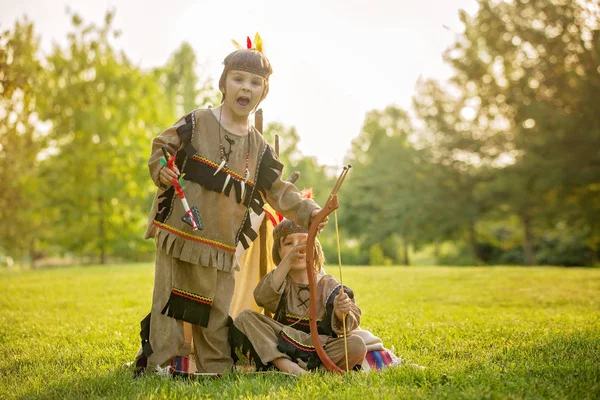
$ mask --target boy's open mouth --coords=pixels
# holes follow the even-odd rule
[[[249,98],[244,96],[241,96],[236,99],[237,104],[242,107],[246,107],[249,104],[250,100]]]

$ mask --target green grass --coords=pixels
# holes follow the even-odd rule
[[[144,264],[53,269],[38,271],[0,271],[0,398],[270,398],[322,399],[326,398],[371,399],[388,398],[561,398],[584,399],[600,398],[600,269],[527,268],[353,267],[344,269],[344,283],[354,289],[363,312],[362,327],[381,337],[387,347],[394,346],[396,354],[407,362],[426,366],[425,371],[405,366],[369,374],[353,373],[343,376],[316,374],[300,378],[272,375],[263,376],[234,374],[222,379],[191,382],[154,376],[135,379],[123,363],[132,360],[139,343],[139,322],[149,310],[152,290],[153,266]]]

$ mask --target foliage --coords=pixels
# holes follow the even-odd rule
[[[600,91],[600,10],[595,0],[540,0],[482,1],[474,14],[459,13],[464,28],[443,56],[454,73],[444,83],[425,78],[418,80],[410,111],[391,106],[367,113],[360,134],[354,140],[347,159],[354,167],[340,193],[339,223],[344,263],[368,264],[372,248],[380,249],[388,262],[410,264],[411,256],[425,248],[434,248],[451,241],[456,252],[434,255],[441,263],[596,265],[600,254],[600,108],[596,99]],[[41,255],[94,257],[103,262],[116,259],[150,259],[153,245],[141,239],[154,191],[145,167],[151,139],[191,109],[219,103],[210,81],[199,79],[197,58],[191,45],[183,42],[164,65],[145,72],[113,47],[118,36],[109,11],[102,26],[87,24],[74,13],[66,47],[56,46],[50,55],[41,57],[33,25],[25,19],[0,35],[0,181],[7,182],[0,196],[0,255],[35,261]],[[332,171],[297,149],[302,133],[278,123],[270,123],[263,132],[270,143],[280,136],[280,157],[285,166],[284,177],[300,171],[299,188],[312,188],[319,205],[326,201],[340,171]],[[320,237],[327,255],[337,254],[333,223]]]
[[[525,263],[532,264],[536,262],[535,240],[540,237],[539,231],[560,222],[587,227],[591,249],[597,250],[598,201],[589,203],[581,193],[595,193],[600,162],[600,157],[594,149],[600,144],[600,120],[597,103],[591,97],[600,90],[599,60],[600,52],[600,11],[596,1],[521,0],[512,2],[494,2],[480,1],[477,15],[460,14],[466,29],[445,57],[456,71],[454,82],[463,94],[467,108],[474,116],[480,132],[481,154],[493,154],[506,159],[505,166],[497,171],[493,192],[523,224]],[[573,210],[566,206],[566,200],[579,203]]]
[[[427,183],[427,179],[422,162],[423,153],[413,147],[409,140],[413,128],[406,112],[394,107],[389,107],[382,111],[372,111],[367,116],[361,133],[353,142],[348,161],[356,166],[347,179],[345,196],[349,209],[343,214],[342,223],[352,235],[362,238],[365,248],[371,248],[375,244],[382,243],[385,256],[393,260],[397,259],[397,250],[384,245],[394,234],[408,243],[415,243],[423,239],[422,232],[418,227],[423,223],[423,196]]]
[[[17,23],[14,32],[3,32],[1,44],[7,51],[2,51],[2,107],[6,131],[0,133],[0,173],[11,182],[10,189],[1,194],[2,212],[7,214],[0,236],[0,244],[7,253],[19,257],[24,249],[30,249],[30,259],[35,259],[35,239],[42,239],[47,250],[51,246],[63,255],[95,256],[104,264],[109,258],[142,259],[152,252],[153,244],[143,240],[143,231],[155,190],[145,167],[152,138],[176,121],[184,111],[194,108],[197,102],[204,103],[215,97],[207,83],[199,89],[195,56],[190,46],[183,43],[165,66],[151,71],[144,71],[132,64],[125,54],[115,51],[113,44],[120,34],[112,25],[114,13],[108,12],[102,27],[86,23],[76,14],[72,14],[73,32],[68,34],[68,43],[63,49],[57,45],[41,64],[37,57],[37,42],[31,22]],[[36,132],[37,121],[48,121],[49,131],[45,137]],[[21,204],[14,213],[8,204]]]
[[[172,55],[164,67],[155,69],[154,73],[155,77],[163,87],[166,94],[167,102],[172,108],[174,115],[180,116],[190,112],[195,109],[218,104],[219,102],[216,94],[213,90],[210,81],[206,81],[199,89],[199,78],[196,72],[197,66],[196,56],[193,49],[189,43],[183,42],[180,46]]]
[[[307,189],[312,189],[315,201],[321,204],[325,203],[333,187],[333,180],[324,166],[319,165],[315,157],[303,155],[297,147],[302,138],[295,127],[286,128],[283,124],[276,122],[271,122],[265,127],[264,135],[268,142],[275,146],[275,136],[279,137],[279,157],[284,166],[283,174],[283,178],[286,179],[296,171],[300,174],[296,185],[300,190]]]
[[[0,252],[9,250],[13,256],[19,257],[28,253],[33,265],[37,256],[36,243],[42,229],[46,227],[44,223],[43,201],[39,198],[39,189],[43,182],[39,178],[37,171],[40,154],[44,146],[44,138],[37,128],[38,118],[36,111],[37,100],[39,96],[39,77],[43,74],[38,55],[39,38],[35,35],[32,23],[26,19],[16,22],[13,30],[8,30],[0,33],[0,179],[3,187],[0,196]]]
[[[49,138],[54,154],[47,158],[41,168],[43,176],[52,189],[46,194],[55,212],[50,215],[51,223],[62,228],[55,232],[55,239],[66,251],[98,255],[100,262],[105,263],[109,255],[133,257],[132,251],[145,251],[141,234],[153,189],[149,184],[144,166],[151,138],[174,119],[168,103],[161,102],[161,89],[151,75],[145,74],[129,62],[124,54],[118,54],[112,47],[110,39],[118,34],[112,26],[113,14],[107,13],[104,27],[87,25],[76,15],[71,15],[75,32],[68,34],[69,42],[65,50],[56,46],[47,61],[50,73],[45,86],[45,94],[40,101],[40,116],[53,122]]]

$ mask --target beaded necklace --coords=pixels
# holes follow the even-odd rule
[[[221,163],[213,175],[216,175],[222,168],[227,175],[222,190],[223,192],[231,179],[231,175],[228,171],[227,173],[229,157],[232,151],[232,147],[236,142],[228,136],[226,132],[224,136],[229,145],[229,151],[225,153],[225,148],[223,144],[221,132],[221,126],[222,106],[219,110],[219,147]],[[248,130],[247,137],[247,149],[245,163],[245,167],[244,178],[241,182],[241,201],[244,201],[245,190],[249,177],[249,163],[250,141],[250,127],[247,123]]]

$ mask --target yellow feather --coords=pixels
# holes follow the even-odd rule
[[[258,32],[255,35],[254,42],[256,50],[257,50],[262,53],[263,51],[263,47],[262,40]]]
[[[236,49],[238,50],[242,49],[242,47],[237,41],[232,39],[232,42]]]

